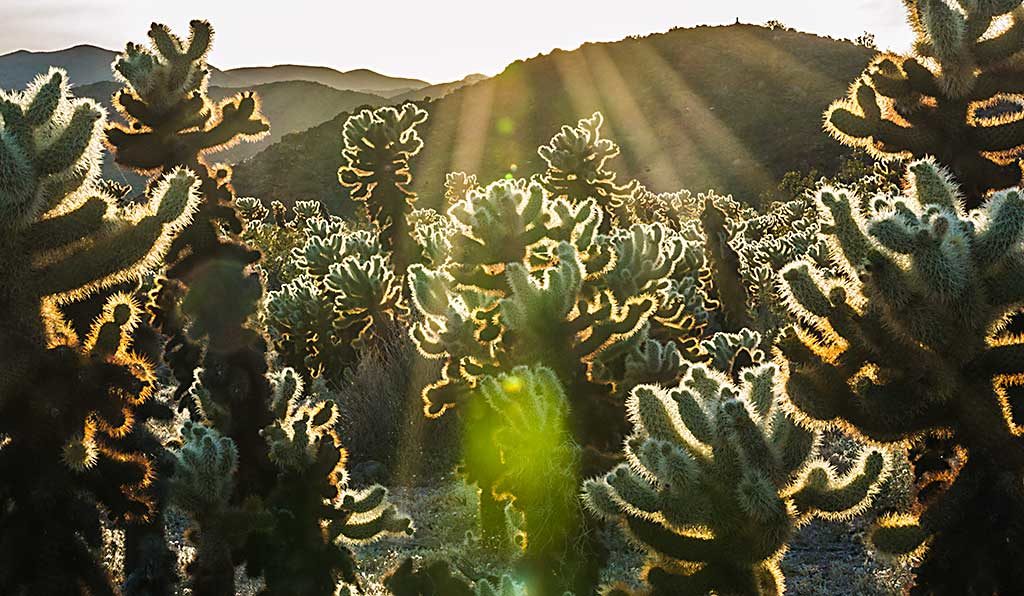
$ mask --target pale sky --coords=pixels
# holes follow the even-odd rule
[[[288,0],[269,2],[241,2],[237,0],[0,0],[0,55],[20,49],[52,50],[85,43],[120,51],[127,41],[145,41],[150,21],[164,22],[181,33],[193,17],[210,19],[217,33],[210,62],[220,68],[291,63],[328,66],[341,70],[369,68],[388,75],[420,78],[433,82],[453,80],[475,72],[494,75],[515,59],[532,57],[556,48],[573,49],[587,41],[614,41],[630,35],[665,31],[676,26],[733,23],[738,16],[744,23],[761,23],[774,18],[796,29],[837,37],[853,38],[866,30],[875,33],[880,47],[903,50],[910,46],[910,36],[900,0],[517,0],[508,3],[492,0],[386,0],[355,2],[348,0]]]

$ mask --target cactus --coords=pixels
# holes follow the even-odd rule
[[[261,254],[260,266],[268,290],[276,290],[295,279],[301,273],[294,259],[294,253],[305,240],[305,223],[311,219],[323,217],[320,203],[315,201],[297,201],[293,207],[291,217],[284,215],[286,211],[282,204],[276,201],[271,204],[276,217],[270,218],[270,213],[259,199],[248,197],[237,198],[235,204],[244,223],[241,239],[248,245],[259,250]]]
[[[483,378],[468,408],[464,454],[467,478],[481,487],[481,521],[486,522],[484,507],[493,499],[501,512],[506,503],[522,513],[525,542],[523,547],[522,574],[532,592],[543,594],[560,594],[562,590],[573,587],[584,593],[596,583],[597,563],[596,546],[587,531],[589,527],[580,508],[576,492],[580,477],[581,449],[573,438],[569,421],[568,400],[556,375],[548,368],[519,366],[505,374]],[[484,525],[485,539],[489,529]]]
[[[605,283],[613,249],[608,239],[594,235],[602,216],[592,199],[576,206],[551,198],[535,183],[521,191],[514,182],[500,181],[449,208],[451,230],[447,261],[440,267],[430,269],[417,265],[409,270],[414,305],[425,316],[413,323],[412,336],[423,356],[445,359],[444,377],[423,390],[427,414],[435,417],[456,404],[466,389],[472,389],[481,377],[520,364],[542,364],[553,368],[575,403],[574,416],[581,444],[607,449],[617,442],[613,420],[620,417],[611,397],[613,390],[591,374],[591,364],[597,354],[641,330],[655,306],[657,296],[638,289],[656,285],[660,276],[672,272],[671,263],[657,272],[638,273],[646,279],[635,283],[630,295],[623,277],[619,295]]]
[[[802,427],[787,413],[776,366],[769,364],[743,370],[738,385],[704,364],[686,365],[684,381],[671,391],[657,386],[639,386],[632,391],[627,405],[635,432],[627,439],[626,461],[603,477],[585,482],[584,501],[597,516],[621,522],[632,538],[649,553],[649,562],[642,575],[654,594],[702,595],[711,592],[724,594],[783,595],[785,582],[778,565],[794,529],[814,516],[840,520],[863,510],[885,471],[885,455],[874,449],[863,454],[859,465],[841,478],[825,462],[814,458],[819,439],[815,432]]]
[[[980,206],[989,191],[1020,185],[1022,176],[1020,162],[1024,147],[1018,96],[1024,86],[1024,71],[1019,56],[1024,47],[1024,9],[1018,0],[962,0],[955,4],[938,0],[904,0],[916,38],[912,55],[879,54],[852,87],[847,98],[835,102],[826,114],[826,129],[844,144],[867,149],[873,156],[887,160],[932,155],[951,168],[962,186],[969,209]]]
[[[654,193],[642,185],[637,185],[629,197],[625,199],[624,206],[629,223],[660,223],[681,232],[688,223],[696,220],[700,217],[704,204],[704,195],[695,196],[689,191],[684,189],[673,193]]]
[[[231,552],[242,545],[248,533],[256,527],[267,523],[266,516],[251,506],[238,507],[231,504],[235,488],[235,476],[238,466],[238,453],[233,441],[209,427],[187,421],[182,429],[182,446],[175,452],[174,474],[170,481],[170,493],[172,502],[190,515],[197,524],[187,532],[187,539],[196,545],[197,554],[187,568],[191,591],[198,596],[234,593],[234,569]]]
[[[272,406],[278,419],[261,432],[278,473],[274,489],[267,495],[265,505],[273,520],[267,530],[253,533],[246,547],[247,572],[252,576],[262,575],[266,585],[263,595],[289,595],[332,596],[339,580],[359,589],[354,556],[349,547],[355,543],[367,542],[388,534],[412,534],[411,520],[400,515],[388,501],[387,490],[378,484],[357,492],[347,488],[346,453],[333,429],[339,416],[337,405],[305,394],[301,377],[290,368],[270,374],[273,393]]]
[[[538,153],[548,166],[540,180],[546,190],[555,198],[564,198],[575,204],[593,198],[605,212],[601,232],[609,231],[613,223],[625,224],[627,219],[624,202],[635,190],[636,182],[625,185],[616,184],[616,173],[606,169],[607,161],[619,155],[619,147],[613,141],[601,137],[600,129],[604,121],[601,112],[595,112],[591,117],[581,119],[575,127],[563,126],[560,132],[553,137],[549,144],[539,147]]]
[[[789,362],[788,393],[805,421],[813,427],[841,426],[871,441],[898,446],[919,445],[931,438],[944,438],[955,447],[951,468],[940,475],[924,472],[919,480],[939,490],[919,490],[917,508],[882,519],[870,538],[879,551],[919,561],[916,591],[929,594],[1012,593],[1022,586],[1014,561],[1020,560],[1021,495],[1018,487],[1024,453],[1009,392],[1018,384],[1021,340],[1000,330],[1007,316],[1022,304],[1024,199],[1017,188],[996,193],[980,208],[969,213],[949,174],[928,159],[910,164],[903,196],[877,196],[866,209],[859,209],[860,200],[846,191],[826,187],[816,195],[837,269],[833,275],[802,259],[783,270],[787,300],[798,326],[781,340],[781,348]]]
[[[166,413],[151,397],[155,378],[152,364],[133,350],[132,331],[142,317],[137,304],[129,295],[110,295],[87,332],[81,337],[66,321],[58,305],[125,281],[135,281],[159,264],[174,235],[187,225],[197,206],[196,177],[184,170],[174,170],[153,186],[145,202],[130,209],[118,210],[115,198],[104,193],[98,175],[102,155],[101,134],[106,114],[92,101],[71,97],[65,72],[53,68],[22,92],[0,93],[0,243],[9,256],[0,266],[0,302],[7,311],[0,328],[4,372],[0,378],[0,472],[5,480],[0,490],[0,552],[6,562],[0,574],[0,591],[7,593],[115,594],[115,587],[94,553],[100,542],[100,519],[137,523],[154,515],[153,459],[138,447],[145,439],[144,420]]]
[[[465,199],[470,190],[479,190],[476,175],[459,172],[448,172],[445,178],[445,201],[448,206],[452,205]]]
[[[406,318],[407,311],[399,280],[377,230],[354,230],[338,218],[308,218],[298,233],[303,240],[292,250],[291,263],[300,274],[277,290],[269,292],[266,301],[266,323],[275,347],[289,365],[303,371],[308,378],[322,376],[337,380],[367,347],[381,341],[385,334]]]
[[[428,112],[408,102],[400,108],[384,107],[371,111],[367,109],[349,117],[345,123],[343,133],[345,143],[342,155],[345,161],[339,170],[339,180],[343,186],[350,188],[351,199],[365,203],[368,215],[380,233],[384,247],[392,252],[398,274],[403,274],[410,257],[411,243],[407,216],[417,196],[406,188],[411,182],[409,160],[420,152],[423,144],[415,128],[427,119]]]
[[[163,355],[178,383],[175,400],[198,416],[200,407],[193,399],[203,395],[208,401],[204,410],[217,413],[218,432],[232,439],[239,453],[235,503],[244,495],[259,495],[270,488],[274,473],[258,431],[273,420],[267,405],[270,388],[266,381],[265,338],[249,324],[262,296],[262,282],[251,266],[259,260],[259,253],[240,242],[242,223],[236,209],[228,165],[208,164],[207,155],[236,141],[257,139],[269,129],[259,112],[258,98],[251,94],[241,94],[214,104],[205,93],[210,70],[206,62],[213,31],[207,21],[191,21],[189,39],[183,40],[162,25],[153,24],[149,32],[151,47],[129,44],[113,65],[116,77],[126,85],[113,98],[126,123],[107,127],[107,143],[115,150],[117,163],[144,173],[167,172],[184,165],[197,173],[201,201],[193,222],[178,235],[167,254],[167,269],[150,294],[148,306],[156,328],[168,338]],[[213,559],[195,563],[214,577],[228,577],[231,558],[205,549],[199,554]],[[154,536],[163,535],[157,519],[150,531]]]

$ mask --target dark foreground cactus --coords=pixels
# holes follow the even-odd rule
[[[155,462],[138,448],[146,418],[162,414],[150,398],[154,387],[153,363],[132,351],[131,332],[141,319],[140,307],[130,295],[111,295],[86,335],[78,337],[56,305],[123,281],[136,279],[159,263],[174,235],[187,225],[197,206],[196,178],[188,171],[174,170],[152,186],[148,201],[122,213],[113,198],[102,191],[98,178],[104,113],[94,102],[71,97],[65,72],[55,69],[35,80],[24,93],[0,93],[0,242],[9,257],[0,262],[0,302],[6,314],[0,323],[0,358],[5,364],[0,380],[0,526],[0,592],[14,594],[113,594],[117,591],[97,555],[102,515],[119,523],[143,522],[154,514],[152,486]]]
[[[1001,331],[1008,315],[1024,305],[1024,196],[1016,188],[995,193],[982,207],[969,213],[949,174],[928,160],[911,164],[903,196],[876,197],[866,209],[847,191],[825,188],[816,196],[839,271],[833,276],[802,260],[783,270],[790,309],[800,324],[781,341],[782,351],[789,362],[788,394],[810,427],[843,427],[873,442],[905,447],[940,437],[954,446],[950,466],[937,474],[920,470],[917,505],[911,510],[883,518],[870,539],[879,551],[919,561],[915,594],[1018,593],[1024,586],[1019,563],[1022,557],[1024,445],[1020,435],[1020,405],[1008,398],[1007,389],[1019,385],[1024,365],[1024,346],[1020,338]]]

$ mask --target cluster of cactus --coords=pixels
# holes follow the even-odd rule
[[[578,203],[552,198],[538,183],[504,180],[470,192],[466,199],[449,207],[447,216],[417,217],[417,238],[431,257],[428,264],[413,266],[408,273],[413,302],[420,315],[412,324],[411,333],[423,356],[444,360],[442,379],[423,390],[427,415],[436,416],[458,403],[485,375],[506,371],[519,364],[543,364],[555,371],[574,404],[578,438],[583,444],[601,449],[614,448],[619,438],[615,433],[618,406],[613,398],[616,380],[602,373],[615,368],[611,355],[625,359],[627,340],[638,334],[662,334],[662,341],[684,341],[703,320],[703,298],[696,275],[703,263],[685,237],[663,226],[639,224],[604,236],[597,231],[606,215],[592,198]]]
[[[694,195],[688,190],[684,189],[674,192],[656,193],[638,184],[624,202],[624,209],[627,215],[629,223],[652,223],[657,222],[681,231],[684,227],[697,220],[702,212],[706,199],[705,195]]]
[[[171,413],[153,399],[155,377],[152,363],[132,350],[132,330],[141,320],[140,306],[130,295],[114,294],[106,300],[87,333],[80,337],[63,317],[58,304],[97,292],[116,283],[136,279],[159,264],[174,235],[188,224],[197,206],[196,180],[188,171],[174,170],[154,184],[146,202],[126,211],[117,208],[115,198],[104,193],[98,180],[105,112],[93,102],[71,97],[65,72],[53,68],[20,92],[0,92],[0,241],[9,255],[0,266],[0,302],[6,310],[0,329],[4,373],[0,378],[0,471],[4,479],[0,492],[0,552],[6,561],[0,573],[0,591],[6,593],[75,594],[87,589],[92,594],[113,594],[116,590],[97,556],[104,518],[128,526],[154,516],[154,461],[145,448],[151,438],[144,423]]]
[[[683,381],[673,389],[645,385],[634,388],[627,403],[634,430],[627,440],[626,461],[601,478],[588,481],[583,488],[587,506],[600,517],[621,522],[631,538],[650,554],[641,576],[654,595],[700,595],[710,593],[763,595],[784,593],[784,581],[778,564],[796,527],[815,516],[831,519],[850,517],[866,507],[885,470],[885,456],[878,450],[869,450],[845,476],[839,478],[827,463],[815,457],[819,434],[801,425],[787,411],[776,365],[766,363],[739,371],[739,383],[703,364],[686,365]]]
[[[1015,562],[1020,559],[1022,444],[1012,394],[1023,361],[1020,337],[1001,331],[1007,317],[1024,303],[1024,286],[1020,281],[1024,265],[1024,198],[1016,188],[997,192],[980,208],[969,212],[951,177],[931,160],[911,163],[902,196],[877,196],[865,210],[850,192],[826,187],[817,194],[817,201],[837,270],[824,270],[808,260],[795,261],[783,271],[786,299],[797,325],[779,344],[789,363],[787,390],[806,421],[820,427],[842,426],[872,442],[897,446],[911,445],[932,437],[943,437],[955,446],[950,468],[918,476],[918,503],[915,509],[884,517],[870,538],[879,551],[924,561],[917,568],[917,589],[931,593],[1011,593],[1022,584]]]
[[[294,261],[294,251],[301,246],[305,239],[304,230],[309,219],[322,217],[321,203],[314,201],[297,201],[289,214],[287,208],[278,201],[273,201],[269,210],[258,198],[248,197],[240,197],[235,200],[236,207],[243,222],[242,240],[248,245],[259,250],[261,254],[260,267],[267,290],[274,290],[298,276],[300,272]]]
[[[1024,133],[1021,128],[1024,109],[1019,98],[1024,86],[1024,67],[1019,59],[1024,47],[1024,8],[1019,0],[959,0],[955,3],[938,0],[905,0],[915,37],[912,55],[880,54],[852,86],[848,97],[835,103],[826,114],[827,130],[845,144],[864,148],[881,159],[920,158],[931,155],[950,168],[962,186],[969,207],[980,206],[987,192],[1020,184],[1022,177],[1020,160],[1024,153]]]
[[[231,552],[242,552],[248,575],[263,578],[265,595],[333,595],[347,585],[361,590],[350,545],[387,535],[412,533],[411,520],[400,515],[388,502],[386,489],[378,484],[357,492],[347,487],[346,454],[334,429],[339,415],[337,405],[306,392],[300,375],[288,368],[270,373],[274,422],[260,432],[277,475],[273,488],[257,502],[251,498],[235,506],[232,499],[238,456],[233,440],[219,434],[206,418],[206,425],[186,422],[171,493],[178,503],[196,522],[193,540],[197,545],[197,555],[190,573],[194,594],[225,594],[234,592]]]
[[[290,264],[298,274],[279,289],[268,293],[265,303],[265,322],[275,348],[288,365],[303,371],[306,378],[321,377],[336,380],[356,362],[359,352],[404,321],[406,310],[400,280],[392,264],[392,254],[384,248],[382,236],[376,228],[357,229],[351,224],[335,217],[312,216],[314,204],[296,204],[295,224],[299,239],[290,256]]]

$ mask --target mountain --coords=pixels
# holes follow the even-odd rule
[[[670,191],[685,187],[698,192],[711,188],[753,201],[788,171],[815,168],[831,174],[848,150],[829,138],[821,129],[822,114],[831,101],[842,96],[874,53],[850,42],[751,25],[685,28],[611,43],[587,44],[574,51],[559,51],[511,64],[498,76],[462,88],[441,99],[424,104],[431,117],[419,129],[426,146],[412,162],[415,189],[423,206],[439,206],[446,172],[459,170],[477,174],[481,181],[495,180],[514,170],[520,177],[543,171],[543,162],[535,151],[563,126],[599,110],[605,115],[604,134],[619,143],[622,155],[610,162],[624,180],[636,178],[653,190]],[[329,122],[283,139],[237,167],[233,181],[241,194],[287,200],[318,197],[334,209],[348,209],[347,193],[336,181],[342,146],[341,132],[346,113]]]
[[[325,67],[294,65],[279,65],[268,67],[251,67],[231,69],[214,74],[211,78],[211,84],[216,86],[246,88],[275,82],[294,81],[310,81],[341,90],[353,90],[388,97],[427,87],[430,83],[416,79],[391,77],[366,69],[361,69],[344,72]]]
[[[238,68],[224,71],[212,67],[211,85],[230,88],[246,88],[273,83],[292,81],[315,82],[337,90],[354,91],[386,97],[409,93],[429,87],[430,83],[418,79],[391,77],[366,69],[361,69],[344,72],[325,67],[294,65]],[[88,45],[79,45],[66,49],[48,52],[36,52],[21,50],[0,56],[0,89],[17,89],[23,87],[39,73],[44,72],[51,66],[59,66],[68,72],[72,83],[79,86],[114,80],[110,66],[119,52]]]
[[[211,99],[219,100],[245,90],[255,91],[259,97],[262,111],[271,123],[271,130],[268,136],[256,142],[238,144],[212,156],[216,160],[234,164],[251,156],[282,138],[286,134],[302,131],[331,119],[338,114],[363,106],[378,106],[388,101],[379,96],[351,91],[338,90],[318,83],[303,81],[286,81],[259,85],[245,89],[228,88],[212,86],[208,89]],[[76,95],[94,99],[106,107],[112,119],[119,121],[120,117],[111,107],[111,97],[122,85],[112,82],[100,82],[75,88]],[[109,158],[104,165],[104,172],[107,177],[130,184],[136,189],[141,189],[142,179],[122,171]]]
[[[91,45],[79,45],[67,49],[49,52],[33,52],[22,50],[0,56],[0,89],[21,89],[40,73],[45,73],[50,66],[57,66],[66,70],[69,74],[71,82],[77,85],[86,85],[102,81],[112,81],[111,64],[118,53]]]
[[[418,89],[409,91],[400,95],[388,96],[389,103],[396,105],[409,101],[416,101],[432,99],[440,99],[461,88],[479,82],[488,78],[485,74],[472,74],[460,80],[451,82],[432,85]]]

